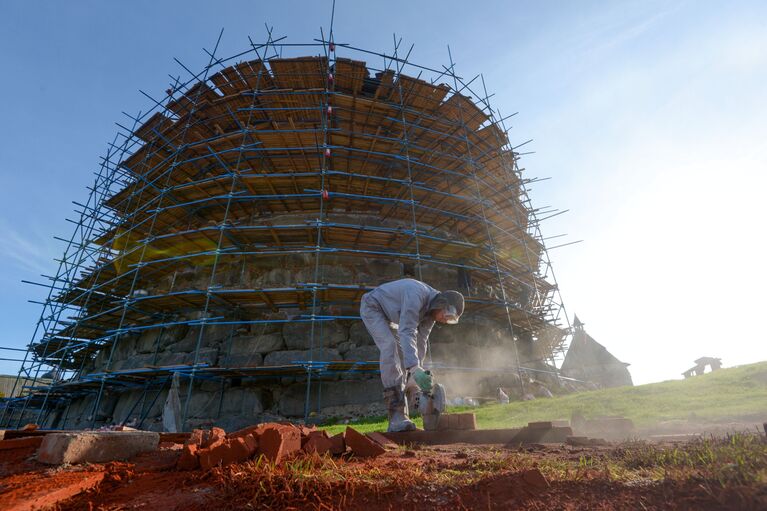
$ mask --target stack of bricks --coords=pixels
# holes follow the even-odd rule
[[[229,434],[222,429],[214,427],[210,430],[194,430],[184,444],[181,455],[176,466],[179,470],[211,469],[215,467],[238,463],[261,456],[270,462],[278,464],[286,459],[301,455],[343,455],[349,450],[355,457],[373,457],[385,453],[384,441],[378,440],[374,434],[364,435],[348,427],[345,432],[332,436],[313,427],[298,426],[287,423],[267,423],[245,428]]]
[[[437,431],[460,430],[476,430],[476,417],[474,413],[454,413],[452,414],[440,414],[439,421],[437,427]]]

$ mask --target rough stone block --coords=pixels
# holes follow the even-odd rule
[[[344,360],[355,361],[378,361],[380,357],[380,350],[374,345],[372,346],[362,346],[349,349],[344,355]]]
[[[322,401],[323,409],[337,406],[356,405],[368,405],[381,399],[383,389],[380,378],[361,380],[352,384],[348,382],[322,382]],[[304,404],[306,388],[303,382],[286,388],[280,397],[278,403],[278,414],[287,417],[298,417],[304,415]]]
[[[270,353],[264,358],[264,366],[272,366],[289,365],[294,363],[294,361],[305,361],[310,359],[310,350],[289,350],[285,351],[279,351]],[[334,349],[315,349],[311,355],[314,361],[326,361],[343,360],[339,352]]]
[[[369,333],[367,329],[362,321],[356,321],[351,325],[349,332],[349,341],[352,342],[358,346],[370,345],[374,346],[374,342],[372,337]]]
[[[259,367],[263,365],[263,358],[261,354],[253,352],[254,353],[236,355],[232,354],[227,356],[223,355],[219,358],[218,366],[222,367],[234,368],[247,367]]]
[[[140,453],[157,450],[159,442],[159,433],[140,431],[111,431],[104,432],[51,433],[45,436],[37,456],[38,461],[48,464],[76,463],[89,462],[96,463],[130,458]]]
[[[351,427],[347,427],[345,433],[345,441],[355,455],[359,457],[375,457],[386,452],[386,451],[383,447],[366,436],[358,432]]]
[[[310,348],[312,337],[312,326],[311,322],[293,322],[284,324],[283,331],[283,336],[287,350],[306,350]],[[348,339],[348,331],[344,326],[335,321],[325,321],[314,325],[314,342],[316,347],[321,343],[325,347],[334,347]]]
[[[225,342],[224,348],[229,350],[230,355],[237,355],[255,353],[265,354],[274,351],[285,350],[285,344],[281,333],[273,333],[272,334],[256,336],[240,336],[232,338],[228,346]]]

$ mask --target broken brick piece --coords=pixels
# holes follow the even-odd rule
[[[308,453],[316,453],[321,455],[332,451],[333,445],[330,439],[324,436],[320,435],[309,435],[307,442],[303,445],[303,450]]]
[[[197,444],[184,444],[181,455],[177,463],[176,468],[179,470],[192,470],[196,469],[201,465],[197,454],[199,449]]]
[[[202,468],[207,470],[220,465],[224,466],[246,460],[250,455],[244,439],[238,438],[228,441],[219,439],[209,448],[204,449],[200,451],[200,464]]]
[[[210,429],[210,430],[204,438],[202,445],[203,448],[209,448],[219,440],[223,440],[226,439],[226,432],[222,428],[214,427]]]
[[[340,455],[346,453],[346,445],[343,431],[329,438],[331,443],[331,447],[330,452],[334,455]]]
[[[522,477],[523,481],[526,483],[527,487],[535,492],[539,492],[549,487],[549,483],[543,474],[537,469],[531,469],[523,472]]]
[[[320,436],[327,439],[330,438],[324,430],[318,430],[314,429],[307,432],[303,432],[309,428],[302,428],[302,447],[304,447],[310,439],[314,436]]]
[[[243,439],[249,451],[250,456],[254,455],[258,449],[258,441],[257,437],[253,434],[248,434],[241,437],[236,437]]]
[[[204,431],[200,429],[194,429],[187,440],[186,440],[185,444],[193,444],[198,446],[202,445],[204,437]]]
[[[223,460],[225,465],[231,463],[238,463],[247,460],[252,454],[252,453],[244,438],[240,437],[226,441],[229,447],[229,450],[227,458]]]
[[[14,439],[0,440],[0,451],[5,450],[23,448],[34,447],[36,448],[40,446],[43,440],[43,436],[39,436],[35,437],[25,437]]]
[[[34,423],[30,423],[25,425],[25,426],[21,428],[21,431],[30,432],[35,431],[40,427],[36,424]]]
[[[370,432],[365,435],[383,447],[396,447],[399,445],[394,442],[379,432]]]
[[[248,435],[253,435],[258,436],[264,428],[263,423],[258,425],[251,425],[231,433],[227,434],[227,438],[232,438],[245,437]]]
[[[275,425],[266,428],[259,437],[259,453],[263,455],[266,459],[274,463],[279,463],[283,458],[301,450],[301,437],[300,432],[297,428],[281,425]]]
[[[358,432],[351,427],[347,427],[345,433],[345,441],[355,455],[361,457],[375,457],[387,452],[384,448],[366,436]]]

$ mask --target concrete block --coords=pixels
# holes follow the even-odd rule
[[[54,433],[45,436],[37,456],[38,461],[48,464],[79,463],[88,462],[97,463],[130,458],[140,453],[157,450],[159,442],[159,433],[140,431],[115,431],[99,432]]]

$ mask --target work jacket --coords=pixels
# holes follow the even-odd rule
[[[409,368],[420,365],[425,356],[428,344],[428,338],[435,322],[429,314],[431,303],[440,292],[428,285],[415,279],[406,278],[383,284],[366,294],[378,303],[387,319],[390,323],[398,325],[398,332],[403,358],[404,367]]]

